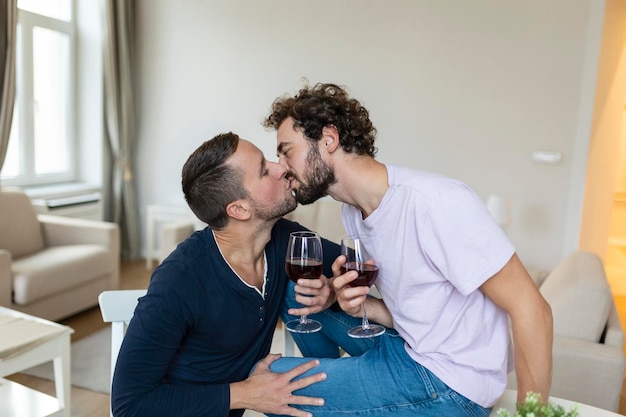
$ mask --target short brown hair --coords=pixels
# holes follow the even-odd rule
[[[182,189],[186,200],[193,213],[201,220],[206,223],[212,228],[218,230],[224,227],[228,221],[228,217],[226,213],[226,206],[237,199],[248,198],[248,193],[243,184],[243,172],[224,163],[228,158],[235,153],[240,138],[236,133],[228,132],[216,136],[210,140],[205,142],[190,155],[182,169]]]

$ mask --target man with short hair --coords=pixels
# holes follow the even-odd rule
[[[182,186],[186,200],[197,217],[208,224],[207,228],[197,232],[180,244],[168,258],[154,270],[146,296],[140,298],[122,344],[114,374],[111,397],[114,416],[241,416],[245,409],[291,416],[310,417],[311,413],[293,407],[304,405],[318,407],[325,402],[321,397],[293,394],[295,390],[309,386],[325,379],[327,374],[314,369],[320,361],[306,360],[280,373],[270,372],[270,365],[281,361],[280,355],[268,354],[288,283],[285,271],[285,255],[290,232],[305,229],[299,224],[280,218],[297,206],[286,176],[286,169],[278,164],[267,161],[257,147],[233,133],[225,133],[203,143],[187,160],[182,171]],[[296,286],[298,306],[290,313],[298,315],[315,313],[328,306],[330,289],[324,276],[306,281],[304,286]],[[340,252],[337,245],[323,239],[325,275],[332,275],[330,266]],[[297,380],[293,379],[312,369],[312,374]]]

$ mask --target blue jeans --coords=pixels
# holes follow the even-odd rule
[[[327,373],[327,379],[295,392],[294,394],[325,398],[325,406],[296,406],[301,409],[311,412],[315,417],[376,416],[473,417],[488,417],[492,409],[481,407],[451,389],[427,369],[414,361],[406,352],[403,339],[391,328],[381,336],[369,339],[353,339],[347,335],[347,330],[360,323],[360,319],[353,318],[344,313],[327,310],[310,317],[322,322],[323,327],[320,332],[311,334],[292,334],[302,353],[309,358],[281,358],[273,363],[271,369],[276,372],[285,372],[306,361],[312,356],[320,358],[320,365],[304,375],[322,372]],[[290,305],[297,306],[291,282],[282,319],[294,319],[285,312]],[[339,358],[338,344],[349,353],[350,357]]]

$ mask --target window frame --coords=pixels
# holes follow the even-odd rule
[[[22,9],[18,9],[17,28],[17,37],[20,42],[16,56],[16,93],[15,104],[16,110],[19,114],[19,147],[17,151],[20,162],[20,172],[16,177],[1,176],[2,183],[6,185],[24,187],[76,181],[78,169],[78,157],[79,153],[76,135],[77,126],[76,113],[77,115],[76,99],[78,80],[76,75],[77,59],[78,32],[76,28],[76,17],[75,1],[71,0],[71,16],[69,22],[35,13]],[[37,174],[35,168],[35,146],[33,105],[34,101],[34,82],[33,31],[35,27],[51,30],[67,35],[69,40],[68,62],[68,82],[66,124],[67,128],[67,150],[68,166],[66,171],[49,174]]]

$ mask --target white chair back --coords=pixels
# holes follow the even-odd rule
[[[99,304],[104,322],[111,322],[111,370],[110,381],[112,384],[113,375],[117,358],[128,324],[133,316],[135,308],[138,302],[138,299],[146,294],[147,290],[144,289],[140,290],[111,290],[102,292],[98,298]]]

